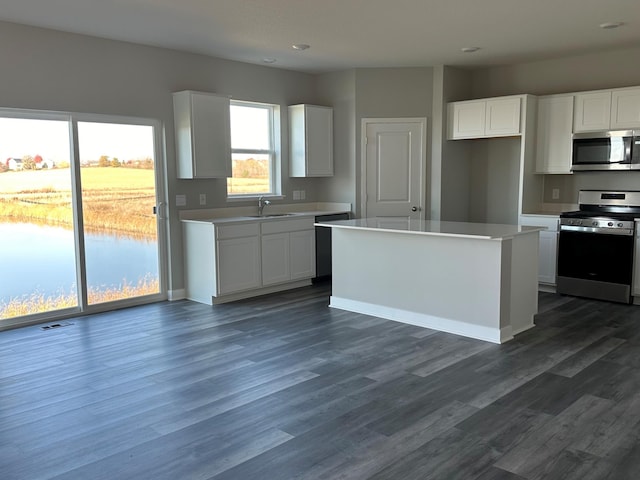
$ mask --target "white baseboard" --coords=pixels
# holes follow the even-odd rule
[[[394,308],[332,296],[330,296],[330,307],[373,316],[386,319],[463,336],[499,344],[512,339],[514,334],[510,326],[501,329],[475,325],[455,320]]]
[[[215,305],[254,297],[268,294],[275,293],[311,285],[311,279],[305,279],[282,284],[269,286],[245,291],[241,292],[212,297],[212,304]]]
[[[186,290],[184,289],[180,289],[176,290],[170,290],[167,292],[168,298],[169,301],[173,301],[182,300],[186,298]]]

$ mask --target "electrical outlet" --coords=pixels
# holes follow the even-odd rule
[[[199,203],[202,207],[202,205],[206,205],[206,194],[202,193],[200,194],[199,195]]]
[[[294,190],[293,193],[293,200],[300,200],[300,191],[298,190]]]
[[[552,199],[556,200],[560,198],[560,189],[558,188],[553,188],[552,191]]]

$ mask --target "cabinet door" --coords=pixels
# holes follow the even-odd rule
[[[289,106],[290,138],[290,177],[316,177],[333,175],[333,109],[329,107],[302,104]]]
[[[262,284],[267,285],[285,282],[290,280],[290,272],[289,233],[280,233],[276,234],[262,235]]]
[[[575,99],[574,124],[574,132],[579,132],[605,130],[610,129],[611,109],[611,91],[605,91],[601,92],[597,92],[581,94],[576,94]]]
[[[333,111],[331,108],[312,106],[307,106],[306,111],[307,169],[307,176],[313,177],[318,176],[333,176]]]
[[[509,98],[507,99],[486,100],[485,123],[485,136],[489,137],[513,135],[520,134],[520,108],[521,98]]]
[[[221,295],[259,287],[261,282],[260,267],[260,243],[258,235],[249,237],[225,239],[216,242],[216,294]]]
[[[479,138],[485,136],[486,104],[486,100],[479,100],[468,102],[456,102],[449,104],[449,110],[448,114],[449,120],[449,139]]]
[[[611,129],[623,129],[640,128],[640,87],[639,89],[617,90],[612,92],[611,117]]]
[[[539,282],[556,285],[556,266],[557,244],[557,232],[553,231],[540,231],[539,256]]]
[[[179,178],[225,178],[231,176],[230,115],[230,101],[228,97],[204,92],[183,91],[174,93],[174,119],[176,138],[176,150]]]
[[[292,280],[307,278],[311,278],[315,276],[315,230],[305,230],[305,231],[290,232],[290,276]]]
[[[538,114],[536,136],[536,172],[548,174],[571,174],[572,137],[573,115],[573,96],[564,96],[562,97],[541,97],[538,102]]]

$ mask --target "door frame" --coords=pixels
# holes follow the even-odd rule
[[[360,160],[361,168],[360,215],[363,219],[367,217],[367,150],[366,146],[367,142],[367,137],[366,133],[368,125],[379,123],[419,123],[421,126],[422,136],[423,152],[421,160],[422,174],[420,191],[420,205],[421,213],[420,217],[424,219],[427,212],[426,197],[427,199],[427,137],[428,117],[394,117],[390,118],[378,117],[365,117],[361,119],[361,131]]]
[[[102,123],[149,126],[153,127],[154,169],[154,175],[156,198],[156,224],[158,257],[159,293],[94,304],[88,305],[86,288],[81,289],[82,297],[79,304],[82,313],[96,313],[161,301],[168,300],[168,282],[169,264],[168,241],[167,193],[165,172],[166,160],[163,138],[163,125],[159,120],[143,117],[90,113],[70,113],[70,135],[74,135],[72,149],[73,164],[80,166],[78,139],[78,123]],[[81,270],[83,283],[86,287],[86,266],[84,250],[84,233],[80,247],[77,251],[83,263]],[[75,206],[79,216],[75,227],[84,232],[82,221],[82,202],[78,201]],[[75,194],[81,198],[81,189],[80,168],[73,173],[77,190]]]

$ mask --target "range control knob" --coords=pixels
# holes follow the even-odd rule
[[[612,222],[608,222],[608,225],[609,227],[613,227],[614,223]],[[621,224],[618,225],[621,226]]]
[[[598,225],[598,221],[592,221],[592,226],[597,227]]]
[[[616,225],[621,228],[622,226],[623,228],[623,223],[621,222],[620,222]]]

